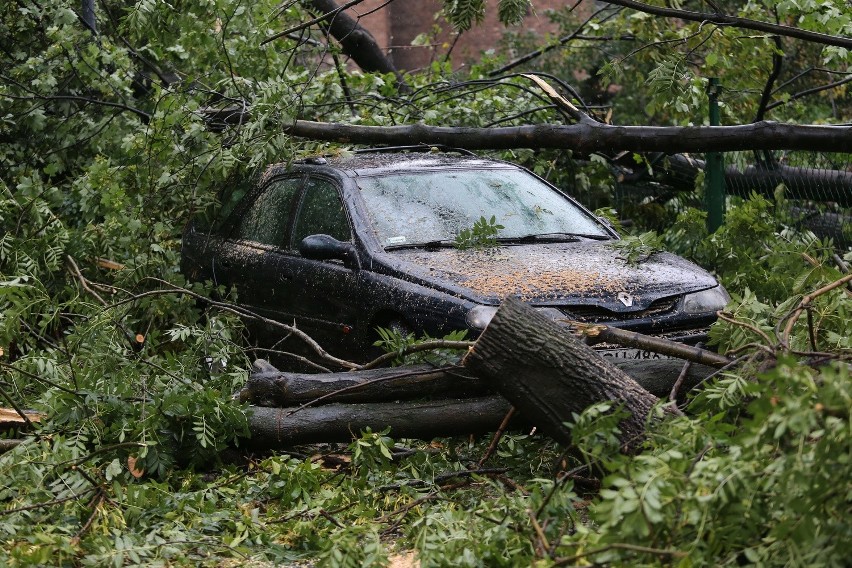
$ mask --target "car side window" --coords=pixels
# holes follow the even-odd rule
[[[286,246],[291,213],[301,180],[300,178],[293,178],[274,181],[264,190],[250,207],[241,220],[237,233],[239,238],[258,242],[263,244],[282,247]]]
[[[307,236],[317,234],[327,234],[340,241],[352,241],[352,234],[344,206],[336,186],[327,180],[317,179],[309,179],[306,183],[304,196],[296,219],[292,249],[298,249],[300,242]]]

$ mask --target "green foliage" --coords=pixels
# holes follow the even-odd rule
[[[388,428],[381,432],[372,432],[369,428],[361,433],[361,437],[352,443],[352,464],[356,471],[368,475],[378,469],[384,468],[388,466],[393,457],[392,452],[394,441],[387,435],[391,429]]]
[[[757,194],[746,200],[733,199],[726,215],[725,224],[716,232],[709,236],[703,224],[706,214],[690,208],[681,213],[674,225],[662,238],[671,251],[684,255],[720,275],[724,284],[733,291],[750,289],[761,299],[779,303],[787,299],[793,294],[801,294],[815,287],[816,283],[839,279],[841,275],[833,260],[834,248],[831,243],[818,240],[812,233],[795,228],[793,224],[785,221],[789,204],[783,199],[771,201]]]
[[[726,418],[727,403],[710,396],[699,397],[689,409],[692,416],[656,422],[643,454],[629,459],[617,454],[615,447],[599,458],[609,471],[592,513],[597,529],[583,529],[562,543],[574,551],[600,550],[590,561],[658,565],[672,558],[684,565],[756,564],[778,566],[798,561],[808,565],[842,566],[846,553],[842,535],[849,531],[848,490],[835,482],[852,474],[848,453],[840,449],[849,435],[850,382],[848,365],[840,362],[816,371],[791,359],[781,359],[776,367],[744,384],[735,404],[740,410]],[[588,437],[577,438],[584,451],[600,452],[601,445]],[[612,435],[615,425],[602,425],[600,435]],[[614,547],[625,544],[644,547],[651,551]]]
[[[320,566],[331,568],[356,568],[374,566],[385,566],[388,562],[388,556],[386,548],[382,542],[378,533],[374,530],[370,531],[358,526],[344,528],[336,532],[333,539],[329,539],[324,550],[320,556]]]
[[[397,358],[393,360],[393,365],[416,364],[425,362],[438,366],[458,362],[459,355],[457,350],[442,348],[410,353],[405,352],[411,348],[421,344],[436,340],[427,334],[417,339],[413,333],[405,333],[397,329],[379,327],[375,329],[380,337],[373,345],[382,349],[387,353],[397,353]],[[465,341],[469,330],[457,330],[444,335],[441,339],[445,341]]]
[[[485,0],[444,0],[443,11],[449,21],[453,24],[455,28],[461,31],[468,31],[474,23],[478,23],[483,19],[485,12]],[[506,2],[508,0],[502,0],[501,4]]]
[[[200,3],[98,2],[98,37],[79,23],[77,3],[21,0],[0,11],[0,379],[3,396],[46,415],[34,433],[2,433],[25,441],[0,456],[0,564],[14,566],[75,565],[284,565],[309,558],[331,566],[383,564],[396,551],[414,549],[423,566],[548,565],[551,555],[568,563],[842,565],[850,515],[843,480],[849,479],[849,368],[838,361],[818,367],[796,351],[846,352],[852,338],[850,300],[842,287],[820,296],[793,322],[787,348],[778,346],[802,296],[840,278],[830,245],[779,221],[782,202],[757,198],[732,203],[724,229],[707,236],[701,212],[688,209],[660,239],[648,234],[622,241],[624,256],[633,261],[662,248],[682,252],[717,273],[732,293],[730,316],[739,323],[719,322],[710,332],[720,350],[744,349],[750,365],[725,372],[700,390],[684,417],[655,421],[643,455],[631,459],[616,452],[617,409],[602,404],[571,418],[580,457],[571,459],[546,438],[509,432],[500,438],[490,462],[478,467],[491,439],[466,437],[397,446],[390,431],[354,433],[354,443],[265,459],[222,465],[224,449],[242,445],[247,426],[246,409],[230,398],[245,380],[248,362],[239,320],[195,304],[178,269],[181,230],[194,214],[224,206],[266,164],[333,150],[329,145],[293,141],[279,127],[296,117],[363,124],[517,125],[554,119],[551,112],[521,78],[481,83],[500,60],[485,58],[464,77],[442,62],[405,79],[417,95],[400,100],[395,76],[343,72],[346,82],[321,62],[332,45],[289,40],[262,48],[259,39],[307,17],[299,4],[221,0]],[[572,49],[570,69],[586,68],[591,78],[582,88],[596,102],[614,101],[617,120],[676,124],[704,120],[703,71],[724,76],[727,120],[751,119],[775,43],[713,26],[664,26],[659,20],[623,11],[592,31],[658,42],[641,51],[613,40],[607,49],[625,55],[605,67],[594,49]],[[595,208],[619,205],[609,161],[597,156],[582,164],[566,152],[517,150],[502,153],[565,187],[582,188]],[[804,28],[849,35],[849,11],[837,1],[746,3],[740,14],[763,18],[772,11]],[[836,89],[773,110],[774,119],[848,120],[847,91]],[[848,64],[848,52],[784,45],[786,82],[795,70]],[[202,109],[234,106],[251,105],[251,122],[210,126]],[[479,21],[483,1],[445,2],[459,30]],[[502,227],[482,217],[461,241],[467,246],[490,246]],[[589,479],[562,473],[587,464],[608,472],[599,493]],[[524,0],[502,0],[499,13],[505,22],[517,21],[530,4]],[[396,354],[420,340],[386,332],[379,343]],[[458,352],[412,354],[410,361],[450,362]],[[820,84],[813,73],[789,83],[799,90]],[[577,23],[558,13],[555,20],[571,32]],[[202,296],[213,293],[211,285],[194,285],[189,290]],[[547,65],[569,69],[557,50]],[[610,89],[606,76],[632,88]]]
[[[650,231],[637,235],[628,235],[619,240],[613,242],[608,246],[618,252],[620,257],[629,265],[636,266],[648,259],[655,253],[663,250],[663,244],[662,239],[655,233]]]
[[[496,218],[492,215],[490,219],[486,219],[483,215],[479,220],[475,221],[473,226],[460,231],[455,240],[455,246],[459,249],[480,249],[493,247],[497,245],[497,235],[505,226],[496,223]]]
[[[755,119],[762,92],[773,69],[773,56],[782,56],[782,63],[771,100],[776,105],[768,111],[766,118],[779,121],[790,120],[807,123],[843,123],[850,118],[849,90],[842,85],[799,98],[798,93],[834,83],[836,74],[848,71],[850,52],[841,48],[815,45],[789,38],[779,38],[780,52],[774,38],[763,34],[744,33],[735,27],[707,25],[701,22],[681,22],[673,26],[671,20],[632,10],[613,7],[582,27],[580,35],[590,39],[574,39],[563,49],[551,50],[532,61],[526,69],[550,72],[564,77],[567,68],[584,77],[575,85],[586,103],[605,105],[618,124],[707,124],[708,110],[705,91],[708,78],[719,77],[723,88],[721,99],[723,124],[749,123]],[[766,22],[794,23],[797,28],[846,37],[852,32],[848,7],[844,0],[798,2],[783,0],[740,2],[719,0],[713,4],[723,13]],[[567,6],[549,15],[561,27],[556,37],[571,36],[582,26],[587,15]],[[541,39],[519,33],[507,39],[508,47],[519,53],[528,53],[541,46]],[[709,12],[716,11],[705,4],[691,9]],[[689,10],[689,6],[678,3],[676,7]],[[605,41],[606,49],[598,49]]]
[[[529,12],[532,7],[530,0],[501,0],[498,5],[498,17],[500,21],[506,25],[513,25],[520,24]]]

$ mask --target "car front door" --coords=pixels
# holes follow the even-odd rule
[[[218,256],[219,279],[237,287],[238,302],[259,315],[284,322],[292,321],[292,305],[288,300],[291,293],[291,283],[288,274],[280,271],[280,256],[289,246],[293,219],[303,181],[303,177],[286,177],[271,180],[261,188],[256,199],[243,211],[239,212],[239,220],[230,231],[230,237],[223,243]],[[272,331],[255,325],[255,329],[264,329],[265,333]]]
[[[359,321],[359,286],[360,270],[354,266],[345,266],[343,261],[337,259],[315,260],[302,257],[298,251],[300,242],[307,236],[319,234],[329,235],[341,242],[353,243],[353,234],[350,221],[337,184],[329,179],[318,177],[309,177],[306,181],[295,219],[288,254],[281,257],[281,270],[292,275],[293,291],[291,298],[297,325],[316,340],[328,351],[336,355],[349,357],[357,355],[356,332]]]

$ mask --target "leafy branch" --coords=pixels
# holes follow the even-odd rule
[[[471,228],[466,228],[460,231],[455,240],[455,247],[462,250],[469,249],[478,249],[489,248],[497,246],[497,236],[500,230],[506,228],[502,225],[496,223],[496,217],[492,215],[489,220],[482,216],[474,224]]]

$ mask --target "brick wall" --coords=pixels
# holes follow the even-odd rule
[[[426,66],[434,59],[440,59],[444,57],[452,45],[452,60],[455,68],[463,66],[466,62],[478,59],[481,52],[491,49],[497,49],[499,41],[507,31],[531,32],[542,36],[558,31],[548,20],[545,10],[560,8],[566,5],[565,0],[532,0],[533,9],[521,25],[509,28],[499,23],[497,16],[497,0],[488,0],[484,21],[458,37],[446,20],[434,18],[441,6],[441,0],[396,0],[382,7],[386,0],[366,0],[349,11],[355,17],[361,14],[360,23],[372,33],[380,45],[387,48],[397,67],[404,70],[414,70]],[[428,33],[436,23],[444,30],[433,45],[426,46],[412,46],[411,42],[421,33]],[[590,2],[584,2],[576,10],[586,14],[591,7]],[[368,14],[371,10],[379,8],[374,14]]]

